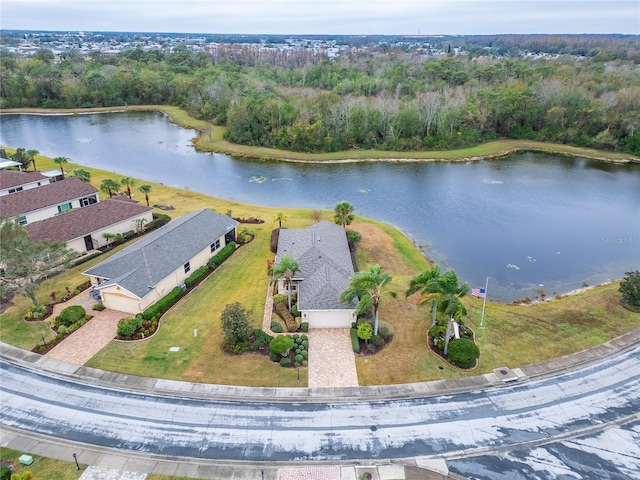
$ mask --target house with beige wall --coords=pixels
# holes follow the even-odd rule
[[[99,198],[97,189],[91,185],[73,177],[33,188],[27,189],[6,195],[0,196],[0,211],[2,216],[6,218],[16,218],[20,224],[24,225],[49,218],[76,208],[82,208],[98,202]]]
[[[31,223],[24,227],[32,240],[48,240],[58,242],[66,242],[67,247],[79,253],[107,246],[107,240],[102,235],[106,233],[113,234],[124,234],[131,231],[137,232],[139,228],[153,220],[152,212],[153,208],[141,205],[125,196],[119,196],[89,205],[87,207],[74,209],[47,219]]]
[[[235,241],[238,222],[225,215],[219,214],[208,208],[182,216],[172,221],[83,273],[90,277],[93,290],[107,308],[134,314],[140,313],[166,295],[174,288],[183,284],[185,280],[194,271],[207,263],[209,259],[228,243]]]
[[[354,272],[353,264],[344,227],[324,221],[303,229],[280,229],[277,250],[276,261],[288,254],[299,264],[299,270],[292,278],[292,293],[297,293],[297,307],[301,315],[302,322],[308,322],[310,328],[350,328],[352,322],[356,321],[355,303],[343,304],[339,299],[341,292],[348,288],[351,276]],[[277,282],[277,293],[288,294],[287,287],[282,279]]]

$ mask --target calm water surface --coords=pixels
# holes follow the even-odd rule
[[[358,214],[396,225],[444,268],[454,268],[462,279],[472,286],[483,286],[489,276],[489,299],[511,300],[533,295],[541,287],[550,295],[622,277],[625,271],[640,269],[640,165],[614,165],[601,162],[528,153],[513,155],[506,159],[464,163],[382,163],[327,165],[311,165],[238,160],[225,155],[197,153],[189,141],[197,132],[176,127],[159,113],[128,113],[62,116],[0,115],[0,145],[38,149],[42,155],[67,157],[76,163],[198,191],[218,197],[260,205],[330,209],[341,200],[351,201]]]

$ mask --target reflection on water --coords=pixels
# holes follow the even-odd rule
[[[627,271],[640,268],[640,165],[619,165],[589,160],[528,153],[513,155],[507,159],[464,163],[379,163],[314,165],[232,159],[226,155],[197,153],[190,142],[196,132],[175,127],[160,113],[130,113],[66,116],[1,116],[0,143],[13,147],[35,148],[47,156],[65,156],[78,163],[233,200],[271,206],[330,209],[341,200],[351,201],[358,214],[396,225],[425,250],[426,254],[446,268],[454,268],[471,286],[483,286],[489,276],[489,298],[508,300],[537,295],[536,290],[544,289],[548,296],[620,277]]]

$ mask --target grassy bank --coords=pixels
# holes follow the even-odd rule
[[[179,107],[152,105],[150,106],[104,107],[86,109],[66,110],[31,109],[4,109],[3,113],[36,113],[40,114],[55,113],[96,113],[114,111],[160,111],[169,116],[173,122],[184,127],[198,130],[202,133],[194,142],[197,149],[201,151],[222,153],[238,157],[283,161],[318,162],[412,161],[467,161],[503,157],[519,151],[531,151],[596,159],[604,161],[617,162],[635,161],[640,163],[640,158],[627,154],[533,141],[504,139],[485,143],[477,146],[455,150],[435,151],[401,152],[374,150],[354,150],[315,154],[236,144],[224,140],[225,127],[212,125],[206,121],[195,119]]]
[[[426,348],[426,331],[430,322],[429,308],[416,306],[416,297],[405,299],[404,294],[411,278],[428,268],[428,261],[404,234],[386,225],[357,217],[351,228],[361,233],[363,239],[356,255],[360,269],[379,262],[393,277],[392,287],[399,294],[396,299],[386,297],[381,309],[381,320],[391,325],[395,332],[395,340],[377,356],[356,358],[360,385],[413,382],[485,373],[499,366],[515,366],[539,362],[578,351],[603,342],[640,326],[640,316],[622,308],[616,283],[591,289],[583,293],[556,301],[530,306],[487,305],[483,329],[478,328],[481,301],[471,298],[464,298],[470,315],[464,321],[476,330],[481,351],[480,365],[474,372],[461,372],[447,366]],[[172,218],[202,208],[212,208],[222,213],[232,210],[233,216],[263,218],[264,224],[246,226],[256,233],[256,239],[240,249],[219,269],[164,317],[159,332],[149,340],[133,343],[112,342],[87,364],[93,367],[133,374],[211,383],[263,386],[303,386],[307,384],[306,371],[301,370],[301,383],[297,382],[295,369],[283,369],[264,357],[252,354],[230,357],[221,352],[222,335],[219,316],[226,304],[238,301],[253,312],[253,323],[257,328],[261,322],[267,284],[266,263],[272,256],[269,250],[270,232],[276,225],[273,219],[276,209],[218,199],[194,192],[152,183],[151,204],[173,205],[176,209],[170,212]],[[29,304],[28,300],[17,296],[14,305],[1,315],[0,332],[3,341],[28,349],[39,343],[41,335],[52,335],[43,323],[27,323],[21,320]],[[51,291],[62,293],[66,286],[74,287],[86,279],[81,272],[105,256],[46,281],[38,293],[39,300],[47,303]],[[305,227],[313,222],[310,211],[303,209],[283,209],[288,219],[282,225],[289,228]],[[92,183],[97,187],[104,178],[120,179],[119,175],[82,166],[92,174]],[[37,157],[38,167],[43,170],[57,168],[49,158]],[[64,166],[67,171],[82,167],[71,163]],[[144,197],[134,187],[135,199],[144,201]],[[180,346],[180,352],[168,352],[171,346]],[[330,212],[324,212],[324,219],[331,219]]]

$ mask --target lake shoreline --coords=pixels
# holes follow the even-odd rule
[[[507,139],[458,150],[446,150],[435,152],[409,152],[375,151],[379,156],[365,155],[361,159],[348,155],[354,151],[335,152],[330,154],[310,154],[235,144],[222,140],[222,134],[216,132],[216,139],[211,138],[213,129],[224,129],[192,117],[181,108],[169,106],[136,106],[100,107],[73,109],[16,108],[0,110],[0,115],[22,114],[47,116],[82,115],[105,113],[121,113],[133,111],[156,111],[165,115],[174,123],[184,128],[197,130],[201,133],[192,139],[193,145],[197,151],[219,153],[239,158],[296,163],[322,164],[387,163],[436,163],[440,162],[461,163],[498,159],[510,156],[515,153],[536,152],[588,159],[619,164],[640,163],[640,158],[624,154],[580,148],[567,145],[549,144],[524,140],[520,141]],[[490,148],[494,151],[478,154],[469,154],[473,149]],[[341,156],[342,153],[345,158],[320,158],[321,155]],[[205,138],[208,133],[209,143]],[[179,119],[176,114],[181,111]]]

